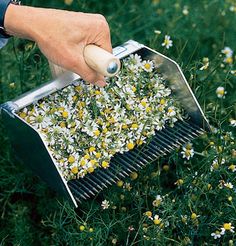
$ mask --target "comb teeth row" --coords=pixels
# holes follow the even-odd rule
[[[174,127],[167,127],[157,132],[150,142],[143,145],[143,147],[134,149],[123,154],[116,154],[111,160],[110,165],[108,169],[99,169],[91,174],[87,174],[84,178],[76,179],[68,181],[68,185],[72,193],[77,201],[80,202],[87,199],[95,196],[102,190],[115,183],[119,180],[128,176],[132,172],[144,167],[149,163],[154,161],[159,157],[165,155],[170,152],[200,135],[204,133],[204,130],[198,126],[192,124],[192,123],[184,121],[179,121],[175,123]]]

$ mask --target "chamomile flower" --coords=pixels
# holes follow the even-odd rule
[[[218,98],[225,98],[225,95],[228,93],[226,92],[224,87],[221,86],[216,89],[216,93]]]
[[[224,223],[222,229],[221,227],[221,231],[220,234],[222,235],[226,234],[224,233],[228,231],[234,233],[235,232],[234,229],[236,227],[232,226],[232,223]]]
[[[230,119],[230,125],[234,127],[236,127],[236,119]]]
[[[154,65],[153,61],[148,61],[150,60],[146,61],[143,61],[142,65],[143,69],[147,72],[152,72],[154,68]]]
[[[211,236],[215,239],[221,238],[221,234],[222,235],[220,231],[216,230],[215,232],[211,233]]]
[[[159,195],[157,195],[155,199],[152,204],[153,204],[154,207],[158,207],[161,203],[162,201],[162,197]]]
[[[194,153],[194,149],[192,148],[192,144],[189,143],[187,144],[184,146],[183,145],[181,153],[184,159],[185,158],[188,160],[193,157]]]
[[[110,206],[110,202],[108,200],[104,200],[104,202],[103,200],[101,206],[103,210],[108,209]]]
[[[162,42],[162,46],[164,46],[168,49],[173,46],[173,42],[170,38],[170,36],[166,35],[165,34],[165,38],[163,44]]]
[[[221,52],[227,57],[232,57],[233,54],[233,50],[229,47],[224,47],[223,51],[222,49]]]

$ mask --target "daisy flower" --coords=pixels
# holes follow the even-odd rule
[[[109,208],[110,206],[110,202],[106,200],[105,200],[101,202],[103,203],[101,205],[102,209],[104,209],[104,210]]]
[[[222,235],[220,231],[216,230],[215,232],[211,233],[211,236],[215,238],[213,239],[216,239],[221,238],[221,234]]]
[[[228,93],[226,92],[224,87],[221,86],[216,89],[216,93],[218,98],[225,98],[225,95]]]
[[[165,46],[168,50],[172,45],[173,47],[173,42],[170,38],[170,36],[166,35],[165,34],[165,38],[163,44],[162,42],[162,46]]]

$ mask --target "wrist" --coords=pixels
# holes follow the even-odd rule
[[[7,33],[8,34],[12,36],[16,36],[22,38],[31,39],[29,40],[34,40],[33,35],[34,32],[32,26],[32,17],[34,13],[34,8],[32,7],[23,6],[12,4],[10,4],[7,9],[6,13],[5,14],[4,26]]]

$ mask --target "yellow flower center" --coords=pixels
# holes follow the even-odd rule
[[[102,167],[105,168],[109,167],[109,163],[105,161],[102,161]]]
[[[233,58],[231,57],[227,57],[225,60],[226,63],[231,64],[233,63]]]
[[[77,167],[73,167],[71,170],[71,171],[73,174],[77,174],[78,172],[78,168]]]
[[[151,64],[147,63],[143,66],[148,70],[151,68]]]
[[[151,217],[152,216],[152,212],[150,211],[149,211],[145,212],[145,214],[146,216]]]
[[[96,130],[93,132],[95,136],[99,136],[100,135],[100,131],[98,130]]]
[[[164,105],[165,103],[165,99],[161,99],[160,102],[161,105]]]
[[[97,162],[97,161],[93,159],[93,160],[90,161],[90,162],[93,167]]]
[[[146,110],[147,114],[148,113],[152,111],[152,108],[151,107],[147,107]]]
[[[141,101],[141,105],[144,107],[148,106],[147,105],[147,102],[145,101]]]
[[[96,158],[100,158],[101,157],[101,153],[99,152],[98,152],[95,154]]]
[[[118,187],[122,187],[124,183],[122,180],[118,180],[120,181],[117,181],[117,185]]]
[[[82,86],[76,86],[75,89],[78,93],[79,92],[82,90]]]
[[[159,225],[161,222],[161,220],[159,219],[154,219],[153,221],[155,225]]]
[[[79,227],[80,231],[84,231],[85,230],[85,226],[82,225]]]
[[[137,172],[133,172],[130,174],[130,178],[133,180],[137,179],[138,176]]]
[[[83,158],[80,162],[80,166],[84,166],[86,163],[86,162]]]
[[[196,213],[192,213],[191,215],[191,219],[194,220],[197,218],[197,214]]]
[[[142,145],[143,143],[144,142],[140,139],[139,139],[136,141],[137,145]]]
[[[89,167],[88,170],[89,174],[90,173],[94,172],[94,168],[93,167]]]
[[[130,141],[127,145],[127,147],[130,151],[131,150],[134,148],[134,144],[131,142]]]
[[[92,146],[92,147],[89,148],[89,152],[92,152],[96,150],[96,148]]]
[[[234,171],[236,168],[236,166],[232,164],[231,164],[228,169],[232,171]]]
[[[75,161],[75,157],[74,156],[70,156],[68,159],[69,164],[70,163],[74,163]]]
[[[223,228],[226,230],[231,230],[231,223],[224,223]]]
[[[138,124],[135,123],[131,125],[132,130],[133,129],[137,129],[138,128]]]
[[[27,116],[25,112],[21,112],[20,115],[21,119],[22,117],[23,119]]]
[[[68,118],[68,114],[69,115],[67,111],[63,111],[62,114],[63,118]]]
[[[96,90],[95,93],[95,95],[100,95],[102,93],[98,90]]]

